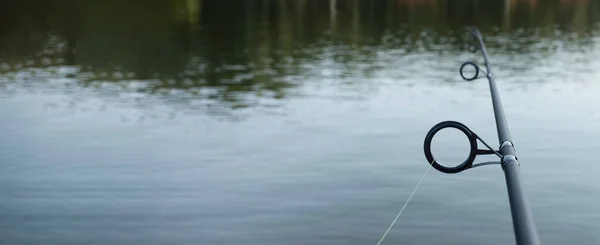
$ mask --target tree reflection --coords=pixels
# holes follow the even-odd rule
[[[377,1],[355,0],[341,1],[299,0],[295,1],[275,0],[222,1],[214,0],[166,0],[92,1],[58,0],[48,1],[11,0],[0,3],[0,76],[34,68],[75,67],[74,73],[64,75],[76,78],[78,83],[84,86],[93,86],[99,83],[117,83],[142,82],[143,86],[137,86],[135,91],[146,94],[157,94],[174,90],[186,92],[193,98],[213,100],[233,108],[252,106],[254,99],[264,97],[279,99],[286,98],[292,89],[307,82],[311,74],[322,72],[319,64],[332,59],[342,76],[363,72],[362,76],[367,76],[379,68],[372,62],[382,50],[403,49],[406,54],[413,52],[453,52],[462,48],[461,35],[463,26],[475,24],[491,35],[503,35],[511,37],[527,34],[557,38],[554,30],[586,36],[595,26],[600,8],[598,1],[477,0],[459,1],[427,0],[385,0]],[[529,52],[530,41],[518,42],[520,52]],[[495,45],[492,41],[491,48],[515,49],[506,45]]]

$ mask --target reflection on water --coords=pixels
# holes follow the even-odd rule
[[[600,2],[589,0],[244,0],[103,0],[5,0],[0,3],[0,211],[0,244],[375,244],[426,169],[422,143],[428,128],[443,120],[460,120],[491,144],[496,136],[488,88],[484,80],[464,83],[457,73],[462,62],[482,58],[465,51],[465,26],[476,24],[483,32],[521,162],[523,180],[543,244],[600,244],[597,168],[594,154],[600,146],[599,88],[600,73]],[[451,176],[431,171],[384,244],[513,244],[514,240],[506,191],[500,168],[484,167]],[[451,136],[434,150],[450,162],[465,160]]]
[[[598,1],[507,1],[358,1],[319,1],[315,0],[293,1],[242,1],[236,2],[189,0],[99,1],[83,2],[71,0],[44,1],[4,1],[0,10],[0,80],[5,93],[13,93],[29,86],[45,86],[52,90],[62,90],[72,86],[94,88],[112,86],[117,96],[134,93],[137,98],[168,98],[161,101],[173,101],[201,111],[210,108],[233,109],[280,104],[281,99],[302,94],[300,87],[335,80],[345,80],[344,88],[384,74],[402,82],[402,78],[417,73],[428,73],[428,66],[419,66],[404,74],[390,73],[391,70],[440,55],[458,54],[464,48],[464,25],[475,24],[483,31],[491,51],[513,59],[538,59],[559,49],[587,49],[597,34],[599,5]],[[453,77],[456,73],[446,73],[445,77]],[[511,69],[519,69],[519,63]],[[449,56],[448,62],[456,59]]]

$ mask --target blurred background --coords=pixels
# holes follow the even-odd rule
[[[487,80],[463,81],[457,71],[464,61],[482,62],[480,54],[466,52],[467,26],[475,25],[482,31],[521,164],[523,182],[543,244],[600,244],[600,200],[595,151],[600,145],[600,114],[598,110],[600,82],[600,2],[589,0],[230,0],[82,0],[5,0],[0,3],[0,244],[376,244],[428,166],[423,153],[423,140],[430,127],[443,120],[460,120],[493,146],[498,144]],[[514,244],[514,238],[503,172],[495,165],[449,175],[432,170],[383,244]],[[462,162],[468,152],[467,145],[454,144],[460,135],[442,137],[433,152],[452,162]]]

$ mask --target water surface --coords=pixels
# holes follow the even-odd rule
[[[456,72],[463,62],[482,58],[465,50],[466,26],[476,24],[483,32],[521,164],[523,182],[543,244],[600,244],[597,168],[594,152],[600,145],[600,115],[597,111],[600,68],[600,4],[595,1],[314,1],[162,1],[81,1],[57,0],[49,1],[4,1],[0,7],[0,244],[376,244],[428,166],[421,148],[428,128],[443,120],[460,120],[495,147],[497,143],[489,90],[484,79],[465,83]],[[503,172],[495,165],[451,175],[431,171],[384,244],[512,244],[514,240]],[[447,159],[462,161],[461,148],[449,137],[439,153]]]

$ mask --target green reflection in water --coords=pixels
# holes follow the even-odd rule
[[[376,54],[383,51],[402,50],[401,54],[422,53],[459,52],[463,47],[463,26],[475,24],[490,38],[490,48],[509,53],[551,52],[553,47],[537,45],[540,39],[556,39],[575,46],[589,45],[599,17],[600,5],[597,1],[475,0],[455,1],[433,0],[426,1],[394,0],[367,1],[303,0],[292,1],[280,0],[227,1],[211,0],[165,0],[93,1],[57,0],[50,1],[8,0],[0,3],[0,78],[8,83],[24,83],[16,74],[26,71],[29,80],[42,81],[48,77],[65,77],[82,86],[97,87],[103,84],[117,84],[124,89],[148,95],[173,95],[173,91],[183,92],[188,98],[213,101],[231,108],[246,108],[260,104],[257,98],[283,99],[293,94],[294,89],[306,83],[327,76],[321,74],[323,62],[334,62],[325,67],[337,70],[333,76],[347,82],[371,77],[377,70],[386,69]],[[58,67],[72,68],[60,73]]]

